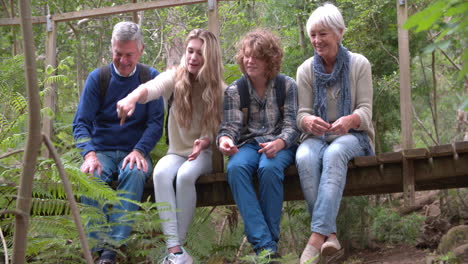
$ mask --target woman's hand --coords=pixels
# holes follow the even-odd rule
[[[350,129],[354,128],[358,128],[360,124],[360,119],[359,115],[355,114],[351,114],[351,115],[341,117],[334,122],[332,123],[331,127],[328,132],[329,132],[335,135],[343,135],[349,132]]]
[[[197,139],[194,141],[192,153],[188,156],[188,161],[190,161],[194,160],[198,157],[202,150],[203,150],[209,147],[210,143],[210,139],[206,137],[199,139]]]
[[[126,117],[129,117],[134,113],[136,104],[147,92],[146,88],[145,88],[140,87],[135,90],[122,99],[117,102],[117,114],[120,119],[121,119],[120,123],[121,127],[125,122]]]
[[[305,132],[310,133],[317,136],[321,136],[328,132],[331,127],[331,125],[323,120],[322,118],[315,116],[311,115],[303,118],[302,123],[302,127]]]
[[[227,156],[231,156],[238,152],[238,149],[233,142],[231,138],[226,136],[222,136],[219,140],[219,149],[222,154]]]

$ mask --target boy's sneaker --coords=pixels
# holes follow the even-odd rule
[[[193,264],[193,258],[182,248],[183,253],[181,254],[177,254],[169,253],[164,259],[162,263],[163,264]]]

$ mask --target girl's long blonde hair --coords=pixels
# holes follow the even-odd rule
[[[221,120],[221,108],[223,93],[223,68],[219,44],[216,36],[212,33],[203,29],[194,29],[188,35],[185,42],[185,50],[190,40],[195,39],[199,39],[203,42],[202,49],[202,54],[204,62],[197,75],[193,76],[187,69],[185,54],[181,59],[181,63],[177,69],[174,96],[174,100],[178,110],[175,116],[177,123],[183,127],[188,128],[191,124],[192,109],[193,109],[191,97],[192,97],[192,85],[193,81],[198,80],[200,84],[204,89],[202,95],[202,102],[198,102],[204,105],[202,117],[202,133],[211,133],[215,137]]]

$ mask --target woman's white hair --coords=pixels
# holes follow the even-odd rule
[[[340,42],[342,41],[346,28],[342,14],[336,6],[330,3],[325,3],[324,5],[317,8],[310,16],[307,22],[306,27],[307,32],[310,37],[311,30],[318,28],[328,28],[332,30],[339,38]]]

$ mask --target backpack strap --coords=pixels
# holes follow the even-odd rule
[[[248,87],[248,82],[245,76],[244,75],[239,79],[237,81],[237,87],[240,98],[240,110],[243,112],[244,118],[243,122],[245,126],[247,126],[249,115],[250,99],[250,95]]]
[[[151,78],[150,68],[149,66],[144,64],[138,63],[137,66],[139,69],[139,76],[140,84],[142,84],[147,82],[152,79]]]
[[[170,110],[174,97],[173,92],[167,101],[167,108],[165,122],[165,129],[166,139],[166,143],[169,147],[169,141],[168,124]]]
[[[99,93],[100,99],[100,101],[103,102],[105,96],[110,82],[111,72],[111,68],[110,70],[111,65],[110,64],[108,65],[104,65],[100,67],[99,68],[99,89],[100,95]]]
[[[277,103],[281,117],[282,119],[284,116],[284,106],[286,94],[286,80],[285,75],[279,73],[275,79],[275,83],[276,97]]]
[[[107,65],[104,65],[100,67],[99,68],[99,78],[100,98],[101,102],[103,101],[107,91],[110,82],[111,74],[111,64]],[[144,83],[150,80],[151,80],[151,78],[150,67],[144,64],[142,64],[138,63],[137,66],[139,70],[139,76],[140,84]]]

